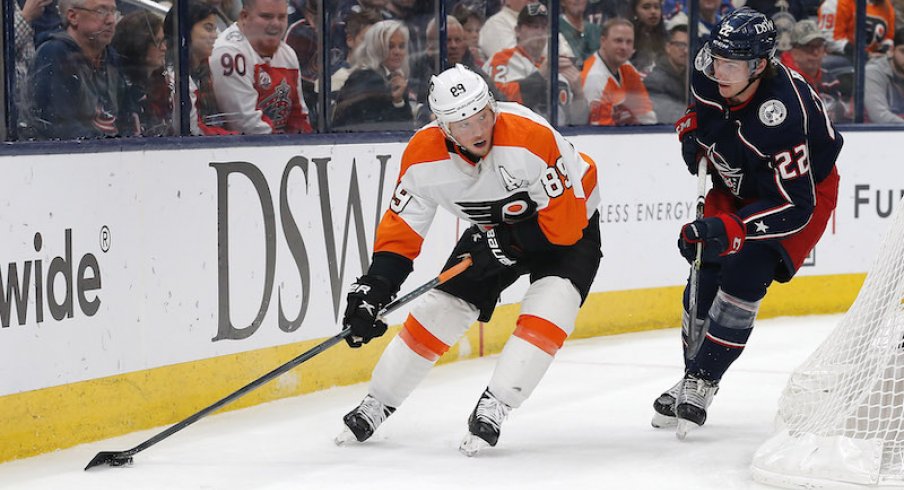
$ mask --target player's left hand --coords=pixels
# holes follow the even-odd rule
[[[719,214],[714,217],[699,219],[682,227],[678,242],[678,247],[681,254],[690,264],[695,260],[697,243],[703,243],[703,261],[712,261],[718,258],[736,253],[742,249],[746,235],[746,225],[736,214]]]
[[[514,266],[524,253],[516,242],[510,225],[502,224],[486,230],[475,227],[472,236],[473,246],[470,252],[473,263],[467,273],[472,276],[481,279],[496,274],[507,267]]]

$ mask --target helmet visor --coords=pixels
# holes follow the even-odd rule
[[[709,78],[721,84],[731,84],[750,81],[756,66],[758,60],[740,60],[730,59],[718,56],[712,54],[709,44],[706,44],[698,53],[695,59],[695,68],[700,71]]]

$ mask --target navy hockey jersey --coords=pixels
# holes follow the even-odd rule
[[[730,192],[743,203],[736,213],[747,223],[747,240],[783,239],[802,230],[810,220],[816,203],[817,185],[831,174],[844,140],[829,119],[818,95],[799,74],[777,63],[777,76],[763,79],[752,98],[738,106],[728,106],[719,93],[718,84],[695,69],[692,81],[692,93],[697,114],[697,137],[709,159],[714,187]]]

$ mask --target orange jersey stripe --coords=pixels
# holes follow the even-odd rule
[[[582,152],[579,153],[582,158],[589,166],[586,172],[582,178],[582,184],[585,196],[589,197],[596,188],[598,184],[597,166],[592,158]]]
[[[432,334],[411,315],[409,314],[399,334],[399,336],[411,350],[429,361],[434,362],[438,360],[448,350],[450,346],[446,345]]]
[[[391,210],[387,210],[380,222],[375,240],[374,252],[391,252],[413,260],[419,255],[424,239],[415,231],[397,214]]]
[[[564,343],[567,336],[566,332],[548,320],[532,315],[520,315],[517,321],[517,326],[513,334],[514,335],[530,343],[553,357]]]

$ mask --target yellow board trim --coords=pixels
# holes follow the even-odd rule
[[[0,397],[0,462],[32,456],[59,449],[177,422],[222,398],[322,341],[314,340],[168,366]],[[572,338],[582,338],[672,327],[680,325],[682,287],[665,287],[590,294],[581,311]],[[379,356],[398,328],[394,327],[388,334],[356,351],[340,344],[223,409],[232,410],[282,398],[367,380]],[[865,278],[865,273],[827,276],[799,277],[789,284],[774,284],[762,306],[759,318],[793,315],[841,313],[851,305]],[[520,305],[505,305],[497,308],[493,320],[482,328],[484,354],[499,352],[512,331]],[[475,325],[439,362],[443,363],[477,356],[481,332]]]

